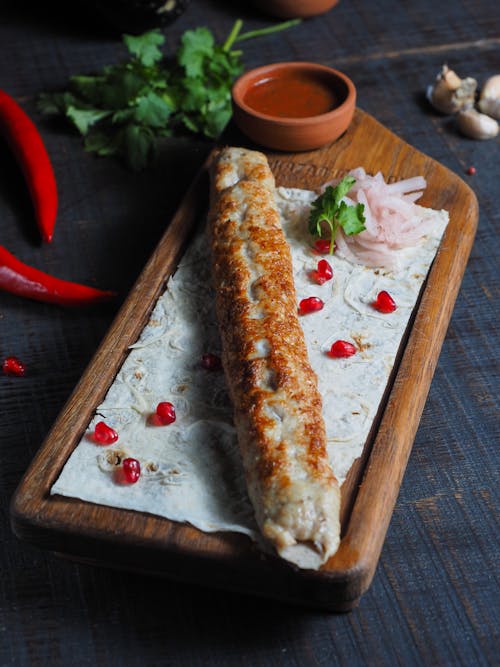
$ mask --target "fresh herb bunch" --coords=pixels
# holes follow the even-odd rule
[[[329,185],[322,194],[312,202],[309,220],[309,233],[322,239],[325,228],[330,234],[330,254],[334,252],[335,237],[341,227],[346,235],[360,234],[365,228],[364,205],[360,203],[354,205],[347,205],[343,200],[356,181],[352,176],[346,176],[334,187]]]
[[[292,20],[259,30],[241,33],[242,21],[237,20],[224,43],[218,45],[211,31],[205,27],[188,30],[181,36],[181,43],[172,62],[167,62],[161,50],[166,38],[156,29],[138,36],[124,35],[122,40],[131,56],[128,61],[105,67],[97,75],[78,75],[70,78],[68,90],[60,93],[42,93],[38,99],[38,108],[45,115],[65,115],[84,137],[84,149],[102,156],[114,155],[121,157],[135,170],[145,168],[155,153],[158,139],[188,130],[214,140],[221,134],[231,117],[231,90],[234,80],[243,70],[242,51],[232,48],[238,42],[285,29],[297,24],[301,20]]]

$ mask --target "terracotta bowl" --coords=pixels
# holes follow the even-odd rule
[[[281,18],[305,18],[315,16],[324,13],[337,4],[340,0],[254,0],[254,4],[265,13],[269,15]]]
[[[241,131],[256,143],[269,148],[285,151],[301,151],[312,150],[332,142],[344,133],[352,120],[356,99],[356,90],[351,80],[340,71],[318,64],[306,62],[287,62],[268,65],[248,71],[235,82],[232,91],[234,121]],[[318,97],[314,95],[316,88],[323,98],[323,105],[318,104]],[[268,105],[269,92],[273,101]]]

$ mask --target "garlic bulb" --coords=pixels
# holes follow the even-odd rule
[[[497,136],[499,129],[498,122],[493,118],[472,108],[459,112],[457,119],[457,123],[460,130],[464,135],[474,139],[489,139]]]
[[[455,72],[444,65],[441,71],[436,78],[434,85],[428,87],[427,92],[427,97],[430,103],[439,111],[443,113],[450,114],[456,113],[462,109],[473,106],[477,85],[477,81],[469,76],[465,79],[461,79]]]
[[[500,75],[496,75],[489,78],[485,83],[481,91],[480,99],[478,103],[479,109],[484,113],[500,121]]]

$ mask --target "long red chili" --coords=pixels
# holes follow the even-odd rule
[[[80,284],[59,279],[23,263],[8,251],[0,244],[0,289],[16,295],[33,299],[39,301],[71,306],[82,305],[106,301],[114,296],[113,292],[98,289]]]
[[[58,201],[56,182],[50,159],[42,139],[35,125],[19,105],[5,92],[0,89],[0,133],[4,136],[21,168],[29,188],[39,229],[44,240],[51,242],[57,213]]]

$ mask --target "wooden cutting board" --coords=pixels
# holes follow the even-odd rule
[[[75,499],[49,495],[50,488],[86,429],[128,353],[128,346],[135,342],[196,227],[204,222],[208,191],[208,174],[205,166],[185,196],[158,245],[16,491],[11,504],[12,527],[18,538],[81,561],[148,573],[340,611],[351,610],[371,583],[419,422],[472,244],[478,220],[478,205],[474,193],[457,175],[405,143],[363,111],[357,109],[351,126],[340,140],[318,151],[297,154],[269,153],[269,159],[278,185],[315,189],[323,182],[360,165],[369,173],[380,171],[390,181],[420,175],[429,183],[420,204],[450,211],[450,222],[405,336],[379,412],[361,456],[353,466],[342,488],[342,538],[339,550],[319,571],[301,571],[272,556],[265,555],[245,536],[229,533],[206,534],[192,527],[152,515],[88,503]]]

